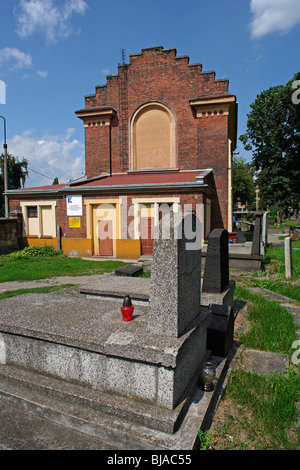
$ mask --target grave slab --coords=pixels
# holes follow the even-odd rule
[[[63,297],[54,292],[53,295],[30,294],[3,300],[0,318],[0,356],[5,364],[14,364],[44,373],[85,384],[97,389],[123,396],[135,396],[139,399],[149,401],[154,404],[172,409],[178,405],[201,363],[201,355],[205,354],[206,346],[206,329],[210,319],[210,314],[206,309],[201,311],[187,333],[176,339],[161,335],[153,335],[147,331],[147,307],[136,305],[132,322],[123,322],[119,302],[107,301],[89,300],[71,295]]]
[[[131,299],[137,304],[149,304],[150,279],[149,278],[125,276],[117,276],[113,273],[101,276],[97,279],[80,287],[80,293],[86,296],[86,298],[92,298],[117,300],[122,301],[126,295],[130,295]]]
[[[139,266],[131,265],[128,265],[124,266],[115,270],[115,275],[118,276],[128,276],[130,277],[137,276],[143,273],[143,267]]]
[[[71,396],[71,413],[75,412],[72,395],[67,387],[77,388],[79,403],[75,406],[81,406],[89,393],[93,403],[98,393],[101,398],[97,406],[100,415],[92,413],[91,417],[101,423],[107,422],[104,431],[115,432],[118,427],[125,429],[132,426],[132,419],[137,420],[136,425],[139,431],[135,437],[138,444],[143,425],[147,433],[154,428],[154,432],[167,432],[170,436],[177,431],[189,410],[198,382],[200,371],[206,356],[207,329],[211,321],[210,309],[201,306],[200,280],[201,276],[200,250],[194,244],[200,232],[193,213],[181,219],[173,217],[169,239],[164,238],[164,218],[160,221],[158,235],[154,242],[154,253],[150,286],[149,305],[136,303],[132,321],[124,322],[122,318],[120,297],[123,287],[122,282],[134,281],[141,289],[145,288],[144,279],[132,277],[115,276],[119,283],[119,289],[116,297],[116,286],[109,285],[112,277],[104,276],[113,298],[91,298],[84,296],[75,288],[50,294],[31,294],[5,299],[1,302],[0,323],[0,373],[2,377],[0,396],[15,400],[20,391],[25,394],[25,382],[30,380],[33,388],[34,378],[28,379],[31,373],[42,376],[35,382],[34,387],[46,394],[44,405],[37,404],[37,410],[45,405],[49,392],[61,400]],[[28,394],[24,399],[25,406],[34,406]],[[109,410],[113,416],[114,426],[105,415]],[[125,423],[118,422],[118,414],[124,414]],[[126,289],[125,293],[134,298],[134,293]],[[181,229],[182,236],[177,236]],[[167,296],[168,288],[171,295]]]

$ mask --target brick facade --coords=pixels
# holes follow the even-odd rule
[[[153,102],[166,103],[175,112],[177,128],[177,165],[179,170],[213,168],[216,188],[216,195],[213,202],[214,227],[227,227],[228,181],[228,138],[235,140],[235,136],[230,135],[229,115],[222,110],[222,104],[219,113],[210,114],[204,118],[197,118],[195,108],[190,104],[194,100],[216,100],[231,96],[228,92],[228,79],[216,80],[214,71],[202,72],[202,64],[190,64],[187,56],[177,57],[175,49],[158,48],[143,49],[141,53],[131,55],[129,64],[119,65],[118,74],[108,76],[106,85],[97,86],[94,94],[85,96],[85,111],[112,109],[114,113],[108,126],[101,122],[101,116],[98,125],[89,125],[85,126],[86,176],[91,178],[104,173],[121,173],[129,171],[129,124],[131,116],[142,103]],[[82,110],[76,113],[80,118]]]
[[[0,254],[15,250],[21,249],[22,243],[22,215],[18,212],[10,214],[10,218],[0,218]]]
[[[126,257],[126,251],[140,255],[139,239],[125,241],[129,226],[133,221],[133,213],[125,213],[134,199],[137,208],[138,200],[146,201],[157,210],[161,201],[174,199],[182,208],[189,203],[194,211],[200,203],[209,213],[204,215],[205,232],[218,227],[230,229],[230,168],[232,152],[235,148],[237,108],[235,96],[228,93],[228,79],[216,80],[214,71],[204,72],[200,63],[190,65],[188,56],[177,57],[175,49],[155,48],[143,49],[141,53],[130,55],[130,63],[118,65],[118,74],[107,76],[107,84],[95,87],[95,94],[85,96],[85,107],[75,113],[83,122],[85,134],[85,155],[86,175],[83,179],[55,187],[39,188],[39,192],[28,190],[9,191],[10,209],[15,210],[26,203],[55,201],[55,223],[60,227],[63,247],[68,252],[88,255],[97,254],[97,240],[96,229],[99,219],[95,212],[98,203],[111,201],[118,221],[114,220],[114,256],[121,254]],[[73,194],[81,195],[83,212],[80,218],[80,226],[72,228],[67,212],[66,197]],[[138,159],[137,142],[142,142],[145,135],[150,148],[143,148],[146,157]],[[161,142],[161,127],[166,121],[169,130],[160,147],[151,147],[152,142]],[[138,141],[138,126],[152,112],[152,121],[144,121],[144,135],[140,132]],[[126,205],[120,201],[126,197]],[[144,163],[150,161],[149,167]]]

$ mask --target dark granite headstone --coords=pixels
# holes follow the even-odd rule
[[[211,350],[213,355],[217,356],[226,357],[231,347],[233,342],[234,324],[234,316],[232,307],[224,305],[219,305],[213,304],[209,307],[212,314],[212,318],[207,331],[207,350]]]
[[[256,216],[254,229],[252,246],[251,253],[253,255],[260,255],[261,235],[261,231],[262,219],[263,213],[261,212],[256,212]]]
[[[128,265],[124,266],[115,270],[115,275],[122,276],[138,276],[138,275],[143,273],[143,267],[139,266]]]
[[[211,293],[220,293],[225,289],[229,282],[229,265],[228,242],[228,231],[224,229],[214,229],[211,233],[208,240],[208,244],[203,281],[202,292]]]

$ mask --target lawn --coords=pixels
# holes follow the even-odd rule
[[[239,340],[244,346],[249,348],[283,354],[291,355],[293,352],[292,345],[296,338],[296,329],[291,312],[274,300],[269,300],[258,294],[253,294],[243,287],[237,285],[235,291],[235,297],[236,301],[244,300],[248,302],[248,312],[247,316],[251,325],[250,329],[240,335]]]
[[[202,448],[220,450],[300,450],[300,430],[298,420],[298,414],[300,382],[300,375],[299,364],[293,363],[292,356],[295,352],[293,346],[297,337],[295,324],[291,312],[276,301],[267,299],[262,294],[254,294],[248,290],[252,287],[260,287],[288,297],[296,303],[300,303],[299,271],[300,267],[300,240],[293,240],[293,264],[294,270],[292,279],[288,282],[284,278],[285,271],[284,260],[284,248],[268,247],[266,268],[263,280],[256,272],[251,276],[236,278],[235,301],[241,303],[247,301],[247,311],[244,322],[247,321],[247,327],[235,333],[236,340],[243,347],[282,354],[287,354],[291,359],[290,364],[285,373],[273,373],[269,375],[246,371],[241,366],[232,372],[224,394],[221,400],[211,428],[200,434]]]
[[[264,288],[270,290],[275,293],[285,296],[299,303],[300,305],[300,285],[296,285],[290,282],[280,281],[282,280],[263,279],[253,278],[244,282],[245,286],[254,287],[258,287],[264,289]]]
[[[284,374],[275,372],[268,375],[247,371],[239,367],[232,371],[229,381],[215,417],[211,428],[201,435],[203,448],[212,448],[216,450],[299,450],[300,440],[297,404],[299,400],[300,381],[299,366],[291,363]],[[243,347],[284,354],[293,355],[292,345],[296,337],[295,327],[291,313],[275,301],[266,299],[261,295],[252,293],[242,285],[237,284],[235,295],[235,301],[247,301],[247,320],[250,324],[243,332],[234,334]]]
[[[90,261],[79,258],[70,258],[61,253],[54,250],[49,250],[50,247],[45,247],[48,249],[43,251],[36,249],[27,250],[25,249],[19,252],[12,253],[11,255],[0,256],[0,282],[15,281],[22,281],[37,280],[62,276],[75,276],[97,274],[112,272],[127,263],[112,260],[98,261]]]
[[[299,399],[300,377],[294,367],[290,367],[285,374],[274,373],[269,375],[258,374],[239,369],[233,372],[223,398],[220,404],[220,412],[222,412],[222,419],[215,422],[213,427],[206,435],[206,439],[211,447],[217,450],[299,450],[300,441],[299,434],[297,403]]]
[[[273,272],[279,275],[283,278],[285,275],[285,252],[284,248],[271,247],[267,247],[266,254],[266,261],[270,266]],[[293,270],[293,274],[292,279],[298,279],[300,275],[300,239],[292,240],[292,254]]]

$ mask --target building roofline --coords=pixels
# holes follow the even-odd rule
[[[89,193],[97,191],[102,193],[114,191],[124,192],[128,192],[132,190],[136,191],[138,190],[142,191],[146,190],[167,189],[184,189],[191,188],[195,189],[204,188],[210,188],[204,181],[206,176],[214,170],[210,169],[207,169],[205,170],[197,170],[203,172],[196,176],[196,181],[188,182],[175,182],[153,183],[144,183],[140,184],[132,183],[127,184],[97,185],[89,185],[91,186],[81,185],[71,186],[68,184],[59,188],[43,188],[43,187],[23,189],[8,190],[4,193],[9,196],[21,196],[25,197],[47,195],[59,195],[75,193]],[[196,171],[195,169],[190,171]]]

